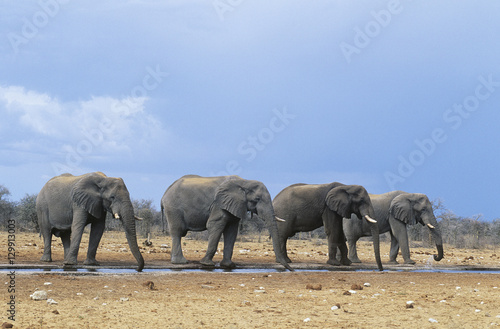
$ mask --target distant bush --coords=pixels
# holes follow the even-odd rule
[[[15,205],[14,217],[16,221],[16,226],[19,231],[38,232],[39,230],[36,209],[36,202],[37,194],[27,194]]]

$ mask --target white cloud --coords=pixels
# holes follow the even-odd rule
[[[136,157],[146,154],[159,144],[168,141],[169,136],[159,120],[147,111],[145,105],[147,97],[134,98],[130,97],[121,99],[105,96],[96,96],[89,99],[72,102],[64,102],[47,94],[29,90],[18,86],[0,87],[0,109],[4,109],[7,114],[8,125],[3,129],[6,136],[1,143],[2,152],[37,152],[41,151],[49,157],[48,161],[55,161],[70,168],[79,168],[85,160],[90,161],[107,161],[111,158]]]
[[[29,127],[34,131],[43,135],[52,136],[57,136],[57,131],[51,122],[51,119],[60,115],[61,109],[57,100],[50,97],[50,96],[31,91],[27,91],[22,87],[12,86],[6,88],[0,87],[0,101],[4,102],[7,111],[17,113],[19,116],[19,122],[23,125]]]

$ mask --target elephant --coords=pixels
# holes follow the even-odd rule
[[[141,254],[137,243],[135,221],[140,218],[135,216],[129,193],[122,179],[109,177],[99,171],[78,176],[74,176],[70,174],[64,174],[52,178],[42,188],[36,199],[36,207],[40,233],[44,241],[44,252],[40,261],[52,262],[51,251],[51,243],[52,235],[60,237],[64,248],[64,265],[76,265],[79,248],[84,229],[87,224],[91,224],[91,228],[87,256],[84,265],[99,265],[95,258],[97,249],[105,228],[106,212],[110,212],[114,217],[122,221],[130,249],[138,264],[137,271],[142,271],[144,264],[144,260]]]
[[[331,265],[348,265],[352,263],[348,260],[346,241],[342,227],[343,217],[349,216],[353,213],[366,220],[374,236],[378,235],[379,229],[375,219],[375,213],[366,189],[359,185],[345,185],[341,183],[335,182],[327,184],[294,184],[283,189],[272,201],[277,216],[285,221],[278,221],[279,245],[288,262],[292,262],[287,255],[286,243],[288,238],[293,236],[298,232],[304,232],[311,231],[324,225],[328,240],[329,259],[327,263]],[[383,270],[380,255],[379,237],[373,239],[375,257],[379,270]],[[340,263],[336,258],[337,246],[341,252]]]
[[[416,264],[410,257],[409,244],[407,230],[407,225],[413,225],[418,223],[425,225],[429,228],[435,242],[437,249],[437,255],[433,255],[436,261],[440,261],[443,257],[443,251],[442,238],[439,226],[433,212],[432,205],[428,198],[425,194],[415,193],[408,193],[401,191],[394,191],[383,194],[370,194],[376,217],[378,221],[379,233],[390,232],[391,238],[391,242],[389,263],[394,264],[398,263],[396,259],[400,247],[405,264]],[[349,258],[352,262],[359,263],[361,262],[357,256],[356,243],[360,237],[374,235],[369,230],[368,226],[358,220],[354,214],[344,221],[343,228],[349,247]]]
[[[186,236],[188,231],[201,231],[208,230],[208,245],[206,253],[200,262],[204,266],[214,266],[213,257],[217,249],[218,243],[223,234],[224,238],[223,260],[219,263],[221,267],[234,268],[235,264],[231,261],[240,220],[247,217],[247,212],[258,215],[265,223],[270,233],[277,261],[290,270],[292,269],[285,260],[278,245],[278,230],[271,197],[265,185],[261,182],[253,180],[247,180],[237,176],[202,177],[197,175],[186,175],[174,182],[166,191],[161,200],[161,207],[162,217],[166,218],[172,240],[171,262],[175,264],[184,264],[188,262],[183,255],[181,245],[181,238]]]

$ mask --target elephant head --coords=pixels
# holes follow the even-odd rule
[[[441,233],[436,219],[433,212],[432,205],[428,198],[425,194],[413,193],[406,193],[398,196],[392,201],[390,209],[390,214],[396,219],[408,225],[414,225],[418,223],[427,226],[430,230],[436,244],[438,254],[433,256],[436,261],[440,261],[443,257],[443,246]]]
[[[108,177],[102,173],[92,173],[82,178],[74,187],[72,193],[72,200],[79,206],[83,208],[94,217],[99,218],[103,216],[105,211],[110,212],[115,219],[120,219],[123,223],[129,247],[131,251],[138,263],[137,271],[142,271],[145,264],[137,243],[135,221],[138,218],[134,215],[134,211],[129,193],[122,178],[116,178]]]
[[[344,218],[350,218],[352,213],[362,220],[366,220],[369,224],[373,239],[374,251],[377,265],[379,270],[383,270],[380,254],[379,228],[375,218],[375,212],[371,202],[371,200],[365,188],[359,185],[341,185],[331,189],[326,196],[326,203],[330,210],[335,212]]]
[[[285,256],[279,245],[277,219],[275,215],[271,197],[269,192],[263,183],[255,180],[246,180],[238,177],[229,179],[220,185],[217,189],[214,204],[216,204],[222,209],[241,219],[246,218],[247,212],[255,214],[264,221],[272,239],[273,247],[277,261],[288,269],[293,270],[285,260]]]

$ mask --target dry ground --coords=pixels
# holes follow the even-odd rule
[[[16,321],[7,320],[7,308],[9,279],[4,265],[3,273],[5,285],[0,295],[4,306],[1,312],[0,325],[5,322],[14,324],[14,328],[265,328],[371,328],[411,327],[430,328],[487,328],[500,326],[500,274],[411,272],[403,271],[355,271],[237,273],[225,272],[149,272],[125,274],[73,275],[63,272],[37,272],[28,274],[18,270],[15,279]],[[500,269],[500,251],[454,249],[445,247],[445,258],[440,262],[433,262],[431,248],[412,248],[412,257],[417,263],[416,269],[444,269],[463,266],[486,267]],[[133,268],[135,264],[122,232],[106,232],[97,254],[102,266],[124,265]],[[327,246],[324,240],[290,240],[289,252],[294,264],[323,265],[326,261]],[[233,259],[237,264],[246,265],[257,263],[275,264],[271,243],[266,240],[260,243],[255,240],[236,243]],[[37,264],[42,253],[43,243],[36,234],[18,233],[16,237],[16,265]],[[170,237],[152,238],[153,246],[141,249],[147,266],[170,265]],[[206,242],[185,239],[185,257],[196,262],[203,257]],[[358,256],[367,264],[374,265],[371,242],[360,242]],[[45,290],[57,304],[50,305],[45,301],[34,301],[29,297],[35,290]],[[52,244],[54,265],[62,265],[63,251],[59,239]],[[87,235],[83,238],[79,259],[80,263],[85,259]],[[384,265],[388,259],[389,245],[384,243],[382,247],[382,258]],[[0,245],[7,246],[7,233],[1,232]],[[406,308],[409,301],[414,301],[413,308]],[[6,257],[2,257],[0,264],[7,264]],[[216,261],[221,259],[221,255],[216,255]]]

